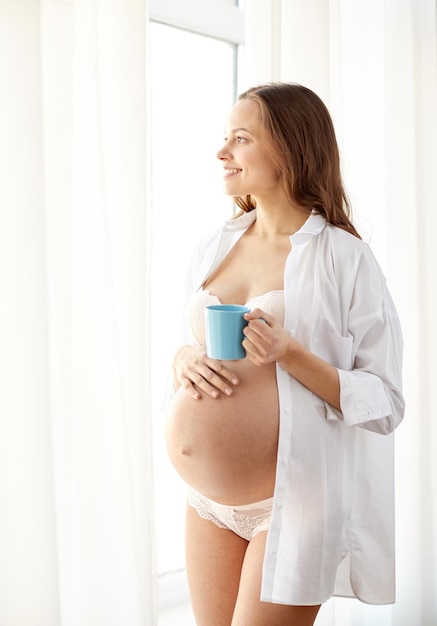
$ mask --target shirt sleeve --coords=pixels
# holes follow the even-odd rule
[[[399,318],[389,292],[383,275],[371,252],[361,258],[354,279],[353,289],[350,290],[348,321],[348,333],[352,338],[352,368],[338,368],[340,384],[340,398],[341,412],[326,404],[327,415],[328,419],[342,420],[347,426],[358,426],[382,434],[387,434],[393,431],[403,419],[405,406],[402,390],[402,371],[403,339]]]

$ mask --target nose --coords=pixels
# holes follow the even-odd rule
[[[228,148],[228,144],[226,141],[225,143],[222,147],[217,153],[217,159],[222,160],[228,160],[230,157],[230,153]]]

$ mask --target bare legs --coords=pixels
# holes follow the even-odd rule
[[[240,576],[246,550],[247,542],[230,531],[219,528],[210,521],[202,519],[191,506],[187,506],[186,531],[186,560],[188,580],[193,610],[198,626],[230,626],[239,588]]]
[[[202,519],[192,507],[188,506],[186,525],[186,554],[188,579],[193,610],[198,626],[313,626],[320,606],[301,607],[260,602],[261,575],[265,546],[266,532],[258,533],[250,543],[230,531],[219,528],[212,522]]]

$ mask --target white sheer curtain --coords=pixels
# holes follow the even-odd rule
[[[141,0],[0,0],[0,434],[0,625],[9,626],[150,626],[156,622],[151,479],[151,447],[149,397],[149,219],[146,36],[147,1]]]
[[[405,338],[405,358],[404,373],[407,408],[406,417],[397,434],[397,602],[393,607],[369,607],[353,601],[333,600],[323,607],[320,616],[320,626],[411,626],[434,626],[437,622],[437,465],[434,452],[437,448],[437,404],[434,391],[437,372],[437,333],[435,323],[437,316],[436,280],[437,184],[437,21],[435,0],[246,0],[246,86],[270,80],[296,81],[314,89],[325,101],[333,114],[341,149],[345,181],[354,207],[354,216],[364,238],[369,241],[382,265],[402,319]]]

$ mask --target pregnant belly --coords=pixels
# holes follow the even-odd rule
[[[174,399],[166,424],[166,440],[169,456],[176,470],[187,483],[210,499],[225,504],[243,504],[258,501],[273,495],[275,477],[279,422],[279,414],[275,364],[262,367],[254,366],[247,358],[229,365],[241,380],[231,397],[222,396],[218,399],[213,399],[205,395],[199,400],[192,399],[183,388],[179,389]]]

